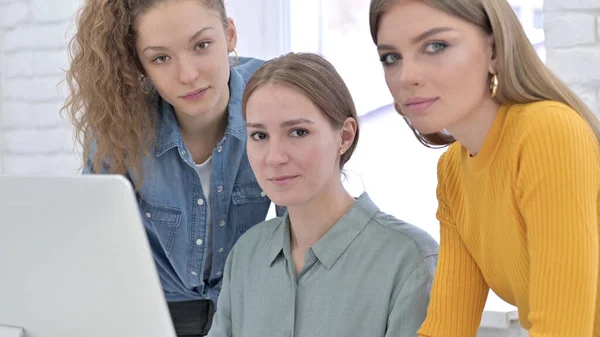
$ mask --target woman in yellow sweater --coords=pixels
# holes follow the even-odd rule
[[[383,65],[387,84],[396,102],[396,108],[423,144],[430,147],[451,145],[438,163],[438,218],[441,224],[440,254],[427,317],[418,333],[422,337],[475,337],[487,296],[490,288],[506,301],[518,307],[520,321],[531,337],[569,336],[582,337],[600,337],[600,311],[598,298],[600,155],[600,124],[590,109],[554,75],[541,62],[506,0],[371,0],[371,32]]]

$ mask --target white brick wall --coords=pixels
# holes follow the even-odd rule
[[[545,24],[547,55],[547,65],[562,79],[589,105],[596,114],[600,115],[600,0],[544,0]]]
[[[79,159],[73,148],[70,125],[59,116],[59,109],[64,101],[65,89],[57,85],[63,78],[68,62],[66,50],[68,28],[72,26],[73,13],[79,4],[79,0],[0,0],[0,174],[74,174],[79,165]],[[592,108],[596,113],[600,114],[600,0],[545,0],[544,7],[548,65],[578,93]],[[245,6],[249,0],[226,0],[228,7],[237,24],[240,36],[239,53],[261,57],[270,57],[287,50],[286,39],[274,33],[286,30],[286,25],[277,14],[288,0],[255,0],[254,6]]]
[[[80,163],[79,153],[74,150],[70,124],[58,115],[66,94],[64,85],[58,86],[65,76],[63,71],[68,65],[66,46],[70,35],[67,31],[73,28],[73,15],[79,5],[79,0],[0,0],[0,174],[67,175],[76,173]],[[277,35],[284,27],[280,13],[285,0],[254,0],[253,6],[247,6],[249,0],[226,0],[226,4],[238,27],[240,40],[237,50],[240,54],[266,58],[281,54],[285,48],[285,42],[282,36]],[[257,16],[268,19],[256,20]]]
[[[76,174],[79,163],[73,145],[71,126],[59,116],[59,111],[65,96],[64,86],[58,86],[64,75],[63,69],[68,65],[66,48],[68,36],[67,29],[72,21],[74,13],[79,4],[79,0],[0,0],[0,173],[9,174]]]

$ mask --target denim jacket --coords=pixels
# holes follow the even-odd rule
[[[202,186],[193,160],[184,143],[172,105],[159,98],[157,109],[158,117],[156,143],[143,163],[143,183],[132,178],[133,174],[128,171],[127,178],[139,189],[136,193],[140,211],[167,301],[183,301],[199,299],[211,299],[216,303],[221,286],[223,270],[228,253],[239,237],[251,227],[265,220],[271,202],[259,186],[249,164],[246,152],[247,135],[241,109],[241,99],[246,83],[255,70],[263,64],[259,59],[240,58],[237,66],[231,68],[230,81],[230,100],[228,106],[228,121],[224,136],[213,150],[210,186]],[[207,254],[207,203],[202,192],[204,188],[210,188],[210,202],[212,213],[212,267],[208,281],[203,280]],[[96,173],[91,163],[91,155],[84,168],[84,173]]]

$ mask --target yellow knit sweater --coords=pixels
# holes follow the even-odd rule
[[[520,322],[532,337],[600,337],[600,304],[598,300],[600,179],[600,147],[590,127],[577,113],[567,106],[556,102],[545,101],[534,103],[501,107],[479,153],[473,157],[458,143],[452,144],[440,159],[438,167],[438,216],[441,228],[439,259],[427,317],[419,332],[419,336],[440,337],[475,337],[489,289],[508,302],[518,307]]]

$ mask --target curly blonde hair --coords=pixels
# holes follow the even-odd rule
[[[135,27],[136,18],[158,4],[170,0],[86,0],[77,13],[77,31],[69,44],[70,67],[67,71],[65,80],[70,92],[60,113],[66,113],[69,120],[75,127],[75,137],[77,144],[81,146],[83,151],[84,167],[86,162],[97,171],[104,170],[112,174],[125,174],[129,168],[134,175],[142,176],[142,160],[147,154],[156,137],[156,126],[157,122],[156,103],[158,96],[157,92],[145,90],[144,72],[135,49],[136,32]],[[218,12],[224,25],[227,26],[227,18],[223,0],[197,0],[203,2],[205,6]],[[90,159],[91,145],[95,144],[95,152]]]

